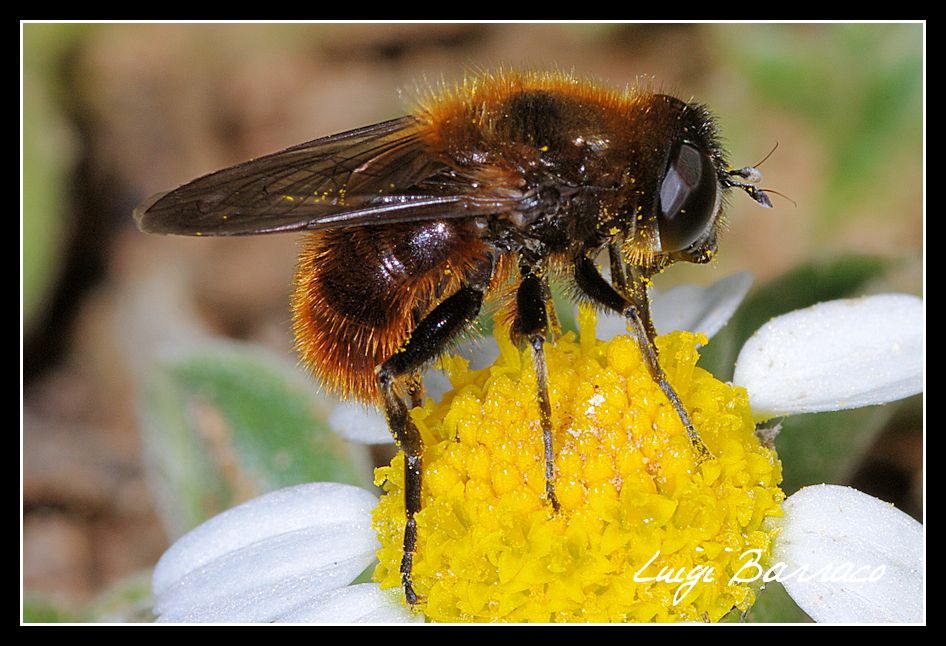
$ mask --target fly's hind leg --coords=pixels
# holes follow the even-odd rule
[[[442,302],[423,319],[400,350],[379,367],[378,380],[384,409],[390,429],[405,457],[404,490],[407,523],[404,530],[403,555],[400,570],[406,601],[412,606],[419,601],[413,587],[411,572],[417,539],[416,515],[421,509],[422,463],[423,443],[419,432],[410,417],[408,407],[398,390],[405,390],[413,405],[420,398],[419,373],[424,365],[442,353],[446,346],[475,319],[481,307],[491,268],[484,279],[463,287]]]
[[[617,289],[606,281],[589,258],[582,256],[575,262],[575,279],[579,288],[594,301],[624,316],[631,324],[639,347],[652,378],[660,387],[671,403],[684,426],[698,459],[702,461],[713,456],[695,429],[690,418],[679,397],[668,381],[659,363],[655,340],[656,332],[651,319],[646,287],[646,277],[632,274],[629,284],[621,271]],[[615,271],[614,253],[612,255],[612,272]]]
[[[543,435],[546,482],[546,497],[554,510],[559,512],[559,504],[555,492],[554,453],[550,402],[548,392],[548,373],[544,350],[544,343],[548,334],[549,322],[547,305],[549,291],[544,281],[528,269],[524,274],[517,291],[516,310],[516,318],[513,328],[513,335],[528,342],[533,351],[533,360],[537,383],[537,398]]]

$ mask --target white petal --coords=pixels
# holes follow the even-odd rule
[[[659,334],[663,334],[678,330],[685,330],[702,333],[711,338],[728,322],[745,297],[752,285],[753,277],[750,272],[740,272],[722,279],[707,288],[690,285],[681,285],[665,292],[656,294],[651,307],[653,322]]]
[[[800,607],[816,621],[869,623],[888,622],[923,622],[923,585],[924,573],[923,526],[891,505],[851,488],[831,485],[805,487],[788,498],[783,506],[782,530],[774,546],[774,559],[787,565],[784,587]],[[810,580],[788,575],[803,566]]]
[[[823,303],[778,317],[768,322],[750,338],[740,352],[735,368],[734,383],[747,388],[754,414],[760,419],[791,414],[853,408],[897,400],[922,391],[923,334],[923,303],[918,297],[902,294],[889,294]]]
[[[371,526],[370,512],[376,503],[375,495],[356,487],[332,483],[311,483],[267,494],[216,516],[183,537],[168,550],[156,566],[153,578],[156,612],[162,621],[197,622],[269,621],[313,595],[347,585],[372,562],[378,543]]]
[[[422,614],[415,614],[410,611],[403,600],[403,591],[399,589],[382,591],[376,583],[368,583],[345,587],[327,592],[315,597],[277,619],[281,623],[422,623],[424,619]]]
[[[681,285],[664,292],[652,293],[651,315],[658,334],[664,334],[677,330],[685,330],[702,333],[711,338],[726,324],[741,303],[751,286],[754,277],[748,272],[741,272],[724,278],[705,288],[692,285]],[[614,314],[600,314],[598,326],[598,338],[605,340],[627,333],[626,323],[622,317]]]
[[[336,406],[330,414],[327,421],[332,430],[347,440],[362,444],[393,444],[393,439],[384,416],[376,409],[370,409],[359,403],[351,402],[344,402]]]

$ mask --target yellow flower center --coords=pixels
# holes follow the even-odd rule
[[[765,562],[775,531],[762,527],[765,517],[781,515],[781,467],[776,455],[757,440],[745,390],[724,384],[696,366],[701,335],[679,332],[658,338],[661,364],[714,458],[699,464],[679,417],[649,373],[635,341],[628,337],[596,342],[594,313],[581,309],[579,342],[571,332],[546,346],[555,446],[555,488],[562,510],[556,514],[546,500],[544,451],[530,350],[520,352],[498,331],[502,355],[491,368],[470,372],[463,358],[448,358],[442,362],[455,388],[438,404],[429,402],[411,412],[425,443],[422,510],[417,516],[417,549],[413,563],[413,581],[426,617],[438,621],[585,622],[716,621],[734,609],[746,610],[755,600],[746,561]],[[389,466],[377,469],[375,482],[386,491],[373,515],[382,546],[375,577],[385,589],[399,587],[404,525],[403,456],[399,453]]]

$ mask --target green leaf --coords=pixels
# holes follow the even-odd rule
[[[23,25],[23,110],[22,219],[22,299],[24,324],[27,329],[40,314],[61,269],[61,257],[67,231],[68,181],[75,157],[74,134],[64,113],[57,75],[62,58],[81,32],[59,25]]]
[[[803,486],[824,483],[844,483],[850,481],[865,454],[884,430],[901,426],[904,418],[922,418],[923,395],[917,395],[898,402],[846,411],[795,416],[785,419],[781,431],[774,441],[783,466],[783,489],[788,495]]]
[[[81,616],[77,613],[51,601],[37,598],[28,598],[23,600],[23,612],[22,619],[24,623],[70,623],[82,621]]]
[[[83,614],[89,617],[88,621],[104,623],[149,623],[154,621],[153,606],[153,598],[151,590],[151,582],[152,572],[148,570],[125,577],[113,584],[89,603]]]
[[[810,618],[801,610],[784,589],[780,583],[772,582],[765,584],[764,589],[757,593],[757,600],[745,616],[745,621],[753,623],[811,623]],[[740,616],[734,612],[735,618],[731,616],[727,617],[727,621],[739,620]]]
[[[370,487],[370,471],[363,447],[353,447],[336,436],[326,425],[327,406],[315,396],[316,386],[304,380],[294,368],[256,348],[235,344],[219,344],[158,365],[152,374],[140,408],[141,426],[145,439],[148,462],[156,476],[156,494],[169,534],[177,536],[213,515],[251,497],[286,486],[315,481],[343,482]]]
[[[806,485],[843,482],[850,474],[872,444],[890,416],[893,406],[874,406],[854,410],[792,416],[784,420],[781,430],[775,440],[776,450],[783,465],[783,478],[782,489],[789,495]]]
[[[60,603],[42,597],[32,596],[23,601],[23,623],[149,623],[155,620],[152,612],[153,600],[151,590],[151,570],[139,572],[120,579],[90,601],[79,606],[67,608]]]

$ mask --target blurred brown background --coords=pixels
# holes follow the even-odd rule
[[[251,340],[293,360],[288,302],[298,238],[292,235],[236,239],[194,239],[147,236],[136,231],[130,213],[142,199],[212,170],[313,138],[391,118],[408,111],[417,87],[460,80],[466,71],[506,66],[567,69],[619,87],[642,80],[679,96],[706,102],[719,117],[735,166],[755,164],[778,143],[778,150],[763,166],[764,187],[778,190],[797,204],[773,195],[774,210],[763,210],[740,194],[733,197],[718,260],[709,267],[675,267],[659,279],[665,284],[686,281],[707,284],[737,270],[751,270],[760,284],[804,262],[844,252],[878,254],[892,263],[879,289],[920,293],[923,266],[922,25],[524,24],[73,25],[25,24],[23,28],[23,464],[23,586],[27,600],[38,600],[37,618],[55,620],[94,604],[94,618],[124,620],[128,612],[109,615],[109,592],[116,585],[147,586],[147,572],[167,545],[143,471],[135,414],[137,385],[157,352],[219,336]],[[922,434],[884,435],[875,451],[881,467],[906,477],[904,504],[917,516],[922,508]]]

